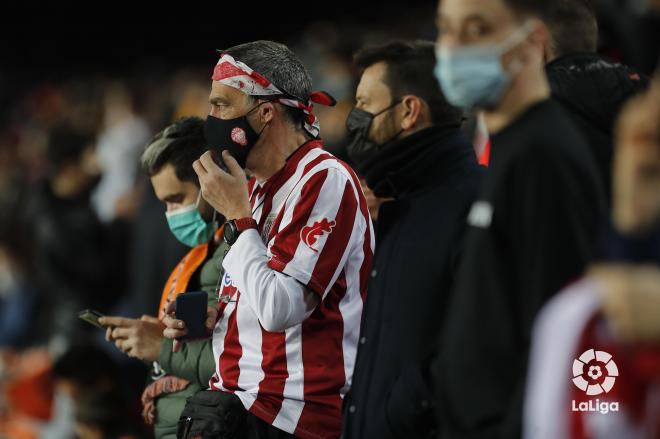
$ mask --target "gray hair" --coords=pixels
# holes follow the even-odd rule
[[[230,55],[248,66],[265,77],[283,91],[304,102],[308,102],[312,89],[312,80],[307,70],[297,56],[285,44],[264,40],[259,40],[238,45],[221,51]],[[290,107],[285,107],[287,113],[296,127],[302,128],[305,116],[301,110]]]

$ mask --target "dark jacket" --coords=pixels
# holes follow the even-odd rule
[[[478,189],[480,172],[472,146],[457,127],[427,129],[414,134],[394,145],[398,152],[410,151],[409,158],[383,152],[395,165],[381,176],[387,189],[376,195],[396,197],[394,201],[386,202],[380,207],[376,230],[376,249],[364,312],[352,387],[344,403],[344,439],[432,437],[434,398],[428,368],[442,324],[447,299],[453,280],[457,256],[460,250],[466,215]],[[371,188],[382,186],[366,178]]]
[[[604,216],[603,195],[589,149],[579,131],[557,103],[547,100],[532,106],[508,126],[492,136],[491,162],[477,200],[470,212],[464,251],[441,342],[439,360],[433,368],[440,400],[438,407],[443,439],[514,439],[521,436],[522,403],[532,326],[538,312],[546,301],[569,283],[580,277],[595,253],[598,227]]]
[[[606,195],[606,199],[610,200],[611,184],[611,173],[613,149],[613,132],[618,114],[623,103],[633,95],[647,88],[649,83],[648,78],[632,68],[618,63],[610,62],[598,54],[579,53],[560,57],[547,65],[546,70],[554,98],[561,104],[582,132],[593,155]]]

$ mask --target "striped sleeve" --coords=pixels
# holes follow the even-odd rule
[[[357,219],[358,207],[357,192],[349,176],[337,169],[331,168],[321,170],[313,174],[302,186],[296,197],[292,198],[285,206],[283,216],[269,252],[271,256],[268,264],[271,268],[293,277],[323,298],[330,288],[337,280],[351,247],[351,240],[360,235],[354,231],[359,227]]]

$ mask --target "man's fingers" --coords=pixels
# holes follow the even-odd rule
[[[184,321],[180,320],[177,319],[173,317],[168,316],[163,319],[163,323],[167,328],[176,329],[185,329],[186,326]]]
[[[181,348],[182,342],[178,340],[174,340],[172,348],[172,352],[179,352]]]
[[[204,176],[208,173],[204,167],[199,160],[195,160],[197,161],[194,161],[192,166],[194,171],[195,171],[199,178],[200,177]]]
[[[133,343],[129,341],[125,340],[117,340],[115,343],[116,347],[123,352],[126,353],[130,352],[130,351],[133,347]]]
[[[216,324],[217,320],[218,313],[217,309],[212,307],[208,307],[207,309],[207,313],[206,328],[208,332],[212,332]]]
[[[165,314],[172,314],[175,312],[176,306],[176,302],[174,301],[170,301],[172,302],[169,302],[165,310]]]
[[[113,339],[126,339],[130,338],[133,334],[133,332],[132,328],[120,327],[118,327],[113,329],[111,335]]]
[[[222,153],[223,160],[229,171],[232,176],[245,179],[245,175],[243,170],[238,163],[234,157],[230,154],[228,150],[224,150]]]
[[[209,333],[213,331],[216,325],[216,317],[214,316],[209,316],[206,321],[205,327]]]
[[[199,159],[199,161],[203,167],[207,172],[207,173],[214,174],[220,173],[224,174],[225,173],[217,164],[213,159],[212,153],[213,152],[209,150],[204,153]]]
[[[130,326],[134,325],[136,320],[128,318],[113,316],[106,316],[99,318],[99,322],[104,326],[122,327]]]
[[[147,315],[141,315],[143,316],[139,319],[142,321],[146,321],[147,322],[160,324],[161,323],[159,319],[155,317]]]
[[[163,336],[166,338],[171,339],[176,339],[181,338],[187,335],[188,331],[184,329],[182,330],[174,329],[170,328],[166,328],[163,332]]]
[[[112,332],[113,328],[111,327],[107,327],[105,337],[106,341],[110,342],[114,341],[112,338]]]

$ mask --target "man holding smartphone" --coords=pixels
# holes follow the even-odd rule
[[[209,340],[188,343],[178,353],[173,353],[172,341],[163,337],[163,320],[169,305],[189,292],[200,292],[196,296],[205,295],[213,307],[217,301],[216,287],[221,274],[221,262],[229,247],[221,240],[218,217],[212,207],[201,198],[197,179],[192,167],[193,161],[207,149],[203,120],[191,117],[179,120],[155,136],[144,151],[141,161],[143,171],[150,177],[156,196],[166,205],[166,216],[171,232],[185,245],[192,248],[174,269],[163,290],[157,318],[152,316],[143,316],[139,319],[111,316],[99,318],[99,323],[107,327],[106,338],[127,355],[154,363],[153,382],[148,385],[142,396],[144,418],[147,423],[154,424],[155,436],[159,439],[175,438],[177,422],[187,398],[207,386],[214,369],[214,357]],[[204,319],[206,305],[203,304],[200,319]],[[216,320],[212,319],[207,325],[212,327]]]
[[[312,93],[309,73],[287,46],[269,41],[255,41],[224,50],[214,70],[210,97],[211,111],[205,126],[210,146],[221,149],[225,172],[207,152],[194,164],[204,199],[229,220],[225,225],[224,239],[231,247],[222,264],[225,269],[218,308],[219,317],[212,336],[217,369],[210,383],[211,389],[225,395],[229,406],[238,402],[246,411],[243,431],[251,437],[339,437],[341,432],[341,405],[350,384],[357,345],[361,314],[374,245],[372,227],[363,193],[353,170],[323,149],[318,123],[312,112],[313,102],[333,106],[334,100],[323,92]],[[202,435],[193,416],[188,430]],[[248,183],[244,169],[252,176]],[[173,327],[170,336],[178,335]]]

